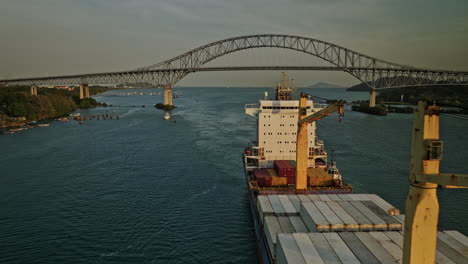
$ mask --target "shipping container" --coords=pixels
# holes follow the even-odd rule
[[[276,170],[272,169],[267,169],[268,172],[270,176],[274,177],[278,177],[278,172],[277,174]]]
[[[270,173],[269,175],[268,169],[255,169],[254,172],[255,177],[261,177],[270,176]]]
[[[274,163],[274,167],[280,177],[293,177],[295,174],[295,170],[291,163],[287,160],[275,160]]]
[[[254,175],[257,182],[257,185],[260,187],[271,187],[272,185],[272,178],[269,173],[268,169],[255,169],[254,171]]]
[[[256,180],[259,187],[271,187],[272,185],[272,177],[270,176],[266,176],[260,175],[262,176],[257,176],[257,178]]]
[[[272,186],[283,186],[288,184],[287,181],[288,177],[281,177],[275,176],[277,177],[271,177],[272,179]]]
[[[292,160],[289,160],[289,161],[293,168],[296,168],[296,161]]]
[[[333,186],[333,176],[329,175],[326,171],[320,168],[308,168],[307,171],[308,178],[308,182],[309,186]]]
[[[272,185],[272,178],[271,176],[267,176],[263,178],[265,179],[263,180],[265,188],[266,187],[271,187]]]

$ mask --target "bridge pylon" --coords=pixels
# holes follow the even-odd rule
[[[369,106],[370,107],[375,107],[376,105],[376,89],[374,88],[373,87],[370,93]]]
[[[80,88],[79,86],[80,92],[80,99],[89,98],[90,96],[90,92],[88,84],[80,84]]]
[[[172,87],[168,86],[169,87],[164,88],[164,104],[167,105],[173,105],[172,98],[173,100],[172,93]]]
[[[33,84],[31,87],[30,92],[31,90],[31,95],[33,96],[37,96],[37,92],[38,88],[37,86]]]

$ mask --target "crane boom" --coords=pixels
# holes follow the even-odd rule
[[[321,119],[326,116],[329,115],[335,111],[339,112],[341,118],[344,112],[344,102],[340,101],[321,110],[307,117],[306,115],[307,111],[307,94],[301,93],[299,101],[299,107],[298,128],[296,146],[296,190],[307,190],[307,178],[308,156],[308,137],[307,128],[308,124]]]
[[[332,105],[330,105],[315,113],[298,121],[299,124],[304,123],[311,123],[319,120],[326,116],[327,116],[336,111],[340,114],[340,118],[343,115],[344,111],[344,101],[338,101],[338,102]]]

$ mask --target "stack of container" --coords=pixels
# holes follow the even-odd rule
[[[289,184],[295,184],[295,178],[296,162],[292,160],[274,160],[274,169],[258,169],[254,170],[254,174],[257,181],[258,186],[263,187],[281,186],[285,186]],[[320,168],[308,168],[307,172],[308,182],[308,186],[333,186],[333,177],[327,173],[324,169]]]
[[[287,177],[280,177],[274,169],[255,169],[254,172],[255,177],[258,186],[263,187],[280,186],[284,186],[288,184],[287,181]]]
[[[295,184],[295,163],[294,161],[284,160],[275,160],[274,163],[274,168],[278,174],[279,177],[286,177],[287,179],[287,184]]]
[[[255,169],[254,171],[254,175],[257,182],[257,185],[261,187],[271,187],[272,185],[272,178],[270,174],[269,173],[268,169]]]

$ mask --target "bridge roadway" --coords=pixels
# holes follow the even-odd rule
[[[209,71],[271,70],[312,70],[343,71],[348,73],[371,88],[370,99],[370,106],[375,106],[376,89],[399,87],[438,85],[468,85],[468,72],[462,71],[433,70],[413,67],[382,60],[327,42],[307,37],[278,34],[259,34],[235,37],[217,41],[207,44],[165,61],[152,65],[128,71],[82,74],[47,77],[0,80],[0,84],[15,84],[32,85],[31,94],[37,93],[37,85],[80,84],[81,97],[86,97],[89,92],[88,84],[150,83],[158,87],[165,88],[165,104],[172,104],[172,87],[183,78],[192,72]],[[279,48],[297,51],[319,58],[329,63],[335,67],[307,66],[263,66],[241,67],[216,67],[202,68],[205,64],[227,54],[253,48]]]

